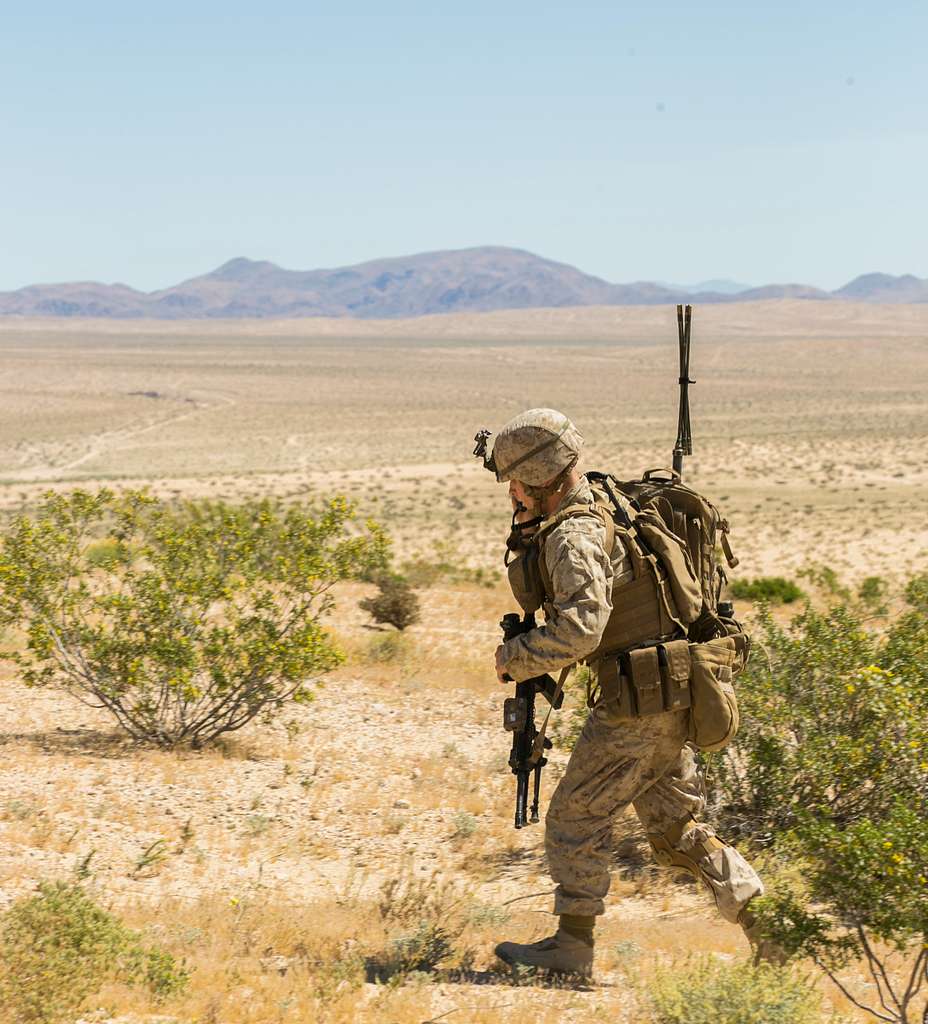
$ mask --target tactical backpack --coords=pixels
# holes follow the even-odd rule
[[[688,563],[686,577],[698,581],[703,606],[686,624],[689,656],[690,740],[702,750],[718,750],[727,745],[737,732],[739,717],[732,679],[746,666],[751,641],[735,618],[730,603],[719,601],[727,576],[718,556],[722,553],[730,569],[739,564],[730,547],[728,522],[710,501],[682,483],[678,474],[668,469],[648,470],[641,479],[622,481],[597,471],[586,474],[593,488],[609,497],[614,519],[636,525],[637,540],[647,548],[654,529],[644,526],[657,516],[664,527],[679,543]],[[679,560],[663,558],[661,550],[654,550],[654,556],[666,573],[680,574]],[[680,689],[671,664],[669,668],[670,680],[663,679],[665,708],[669,705],[667,690]],[[623,512],[619,493],[630,502],[634,513]],[[672,652],[682,663],[683,652]],[[667,652],[658,652],[670,663]]]

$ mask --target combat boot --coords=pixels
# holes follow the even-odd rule
[[[766,934],[763,923],[746,906],[739,917],[738,922],[751,945],[754,955],[754,964],[767,963],[777,966],[784,966],[790,957],[789,953],[778,943]]]
[[[520,965],[559,974],[572,975],[584,978],[591,978],[594,952],[593,927],[594,919],[562,914],[559,927],[554,935],[532,943],[524,944],[509,942],[500,943],[495,950],[497,956],[512,967]]]

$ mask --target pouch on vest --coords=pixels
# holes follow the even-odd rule
[[[638,714],[644,717],[665,711],[658,653],[656,646],[631,651],[628,655],[629,673],[634,691]]]
[[[690,656],[692,661],[691,682],[691,707],[689,733],[689,741],[702,751],[715,751],[724,748],[736,735],[739,724],[739,714],[733,683],[733,666],[738,655],[737,647],[734,637],[724,636],[702,643],[690,645]]]
[[[524,549],[512,560],[507,563],[508,580],[513,595],[525,613],[535,613],[543,604],[545,593],[539,569],[539,552],[537,546],[533,545]]]
[[[598,694],[590,693],[587,702],[589,707],[602,706],[606,709],[608,718],[613,721],[633,719],[637,717],[632,692],[631,682],[627,674],[623,674],[620,669],[620,657],[615,655],[607,656],[597,662],[595,667],[596,687]]]
[[[658,645],[658,650],[664,690],[664,702],[666,710],[680,710],[691,707],[690,677],[691,673],[691,658],[688,640],[683,639]]]

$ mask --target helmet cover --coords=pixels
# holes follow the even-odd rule
[[[499,432],[493,444],[492,460],[496,470],[497,480],[501,482],[514,479],[531,486],[541,486],[547,484],[575,463],[582,449],[583,437],[565,414],[552,409],[540,408],[527,410],[508,422]]]

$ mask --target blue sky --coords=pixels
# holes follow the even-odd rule
[[[928,275],[928,2],[725,4],[470,1],[466,7],[437,3],[162,3],[137,10],[127,3],[41,3],[4,12],[0,40],[0,291],[39,281],[95,279],[154,289],[203,272],[241,254],[302,270],[435,249],[498,243],[523,247],[618,282],[645,279],[688,283],[718,276],[758,283],[798,281],[832,288],[867,270]]]

